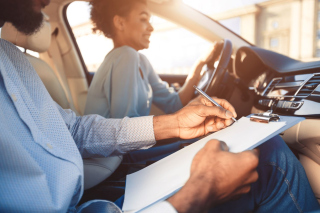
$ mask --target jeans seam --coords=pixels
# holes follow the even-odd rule
[[[297,202],[297,201],[290,188],[290,184],[289,180],[285,177],[285,171],[281,168],[278,166],[277,165],[277,164],[273,162],[268,162],[270,163],[266,163],[266,165],[270,165],[276,167],[277,170],[280,171],[285,178],[285,182],[287,185],[288,189],[288,193],[293,201],[297,209],[300,213],[304,213],[303,212],[301,208]]]

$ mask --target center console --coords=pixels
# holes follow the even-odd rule
[[[290,76],[273,78],[266,86],[263,91],[255,90],[257,94],[255,103],[255,107],[262,110],[272,110],[281,114],[286,114],[302,116],[309,117],[320,117],[320,73],[313,74],[306,74]]]

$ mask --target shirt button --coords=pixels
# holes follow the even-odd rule
[[[46,144],[49,149],[53,149],[52,145],[49,143]]]
[[[17,100],[16,96],[14,95],[16,94],[12,94],[11,96],[14,102],[18,101]]]

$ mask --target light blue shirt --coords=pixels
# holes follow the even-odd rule
[[[116,119],[106,119],[97,115],[78,117],[72,110],[64,110],[53,101],[31,65],[22,53],[12,44],[0,38],[0,174],[0,212],[113,212],[122,212],[113,202],[101,200],[90,201],[77,208],[77,204],[83,193],[83,157],[101,157],[122,154],[132,150],[147,148],[155,144],[152,117],[148,117]],[[167,202],[163,202],[146,211],[153,212],[152,208],[159,209],[168,209],[174,213],[174,209]]]
[[[179,96],[172,87],[171,89],[166,82],[163,82],[155,72],[147,58],[142,54],[130,47],[126,46],[122,46],[113,50],[108,54],[96,73],[95,74],[88,92],[85,114],[98,114],[107,118],[122,118],[126,116],[133,117],[146,116],[150,114],[151,105],[153,103],[165,112],[168,113],[172,113],[182,108],[183,106]],[[143,77],[139,74],[141,69]]]

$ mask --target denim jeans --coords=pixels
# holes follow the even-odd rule
[[[302,165],[300,163],[288,147],[281,138],[277,136],[259,146],[260,151],[259,164],[257,169],[259,174],[259,178],[257,182],[253,183],[250,192],[242,196],[238,199],[229,201],[223,204],[217,206],[209,210],[209,212],[213,212],[222,213],[226,212],[235,213],[248,212],[271,213],[280,212],[278,213],[312,212],[316,212],[320,211],[320,207],[311,188]],[[123,204],[123,196],[117,200],[116,203],[121,208]]]
[[[258,181],[252,184],[251,191],[236,200],[229,201],[210,210],[209,212],[255,212],[264,213],[277,212],[282,213],[286,212],[291,213],[300,212],[307,212],[320,211],[320,207],[317,201],[306,176],[304,169],[298,160],[279,136],[276,136],[260,146],[260,153],[258,171],[259,177]]]

